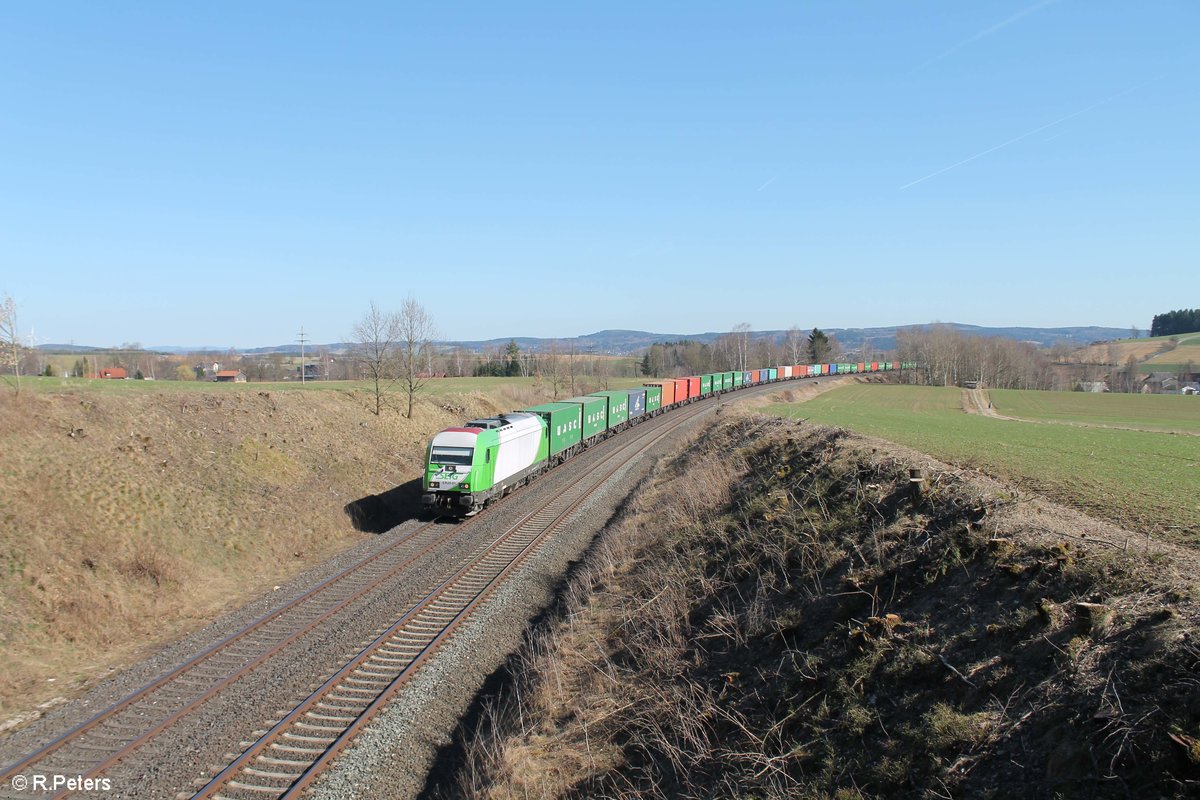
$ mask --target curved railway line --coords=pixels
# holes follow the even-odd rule
[[[497,586],[535,552],[540,543],[563,523],[617,471],[627,463],[629,452],[647,448],[705,410],[702,406],[673,415],[662,427],[634,437],[544,506],[526,515],[483,549],[469,564],[437,587],[385,632],[348,662],[340,670],[235,759],[196,794],[195,798],[225,798],[231,800],[271,797],[290,798],[303,793],[371,717],[436,648]]]
[[[663,424],[635,426],[554,497],[476,551],[470,561],[436,586],[295,708],[255,740],[241,742],[244,749],[199,790],[195,797],[257,798],[294,796],[312,783],[361,728],[473,610],[636,453],[646,449],[720,401],[702,401],[657,418]],[[34,772],[95,778],[103,775],[153,739],[316,630],[352,610],[383,585],[392,582],[468,528],[493,517],[489,513],[452,525],[435,518],[241,628],[0,772],[0,797],[8,797],[13,776]],[[41,796],[66,797],[70,790]],[[491,504],[508,506],[511,496]]]

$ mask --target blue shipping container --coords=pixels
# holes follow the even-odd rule
[[[636,389],[631,389],[628,391],[629,399],[629,409],[628,414],[631,419],[645,413],[646,399],[646,391],[643,387]]]

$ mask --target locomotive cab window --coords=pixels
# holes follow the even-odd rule
[[[473,448],[443,447],[434,447],[430,456],[430,462],[445,465],[455,465],[470,466],[472,462]]]

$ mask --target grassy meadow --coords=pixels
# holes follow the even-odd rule
[[[995,392],[994,403],[998,412],[1044,422],[1003,420],[963,413],[960,388],[869,385],[860,384],[836,389],[805,402],[767,406],[767,412],[842,427],[910,446],[948,462],[980,469],[1136,530],[1154,530],[1181,542],[1200,543],[1200,437],[1162,432],[1170,429],[1195,430],[1200,411],[1200,399],[1184,397],[1101,397],[1077,393]],[[1097,420],[1135,422],[1146,431],[1097,426]],[[1187,418],[1185,407],[1160,400],[1192,401],[1193,415]],[[1081,425],[1045,424],[1050,421],[1086,423]]]
[[[992,390],[988,392],[996,411],[1003,415],[1033,421],[1126,428],[1162,432],[1200,433],[1200,398],[1180,395],[1145,395],[1135,394]]]

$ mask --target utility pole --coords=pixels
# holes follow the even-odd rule
[[[300,375],[302,384],[305,384],[305,375],[306,371],[305,366],[305,345],[307,341],[303,326],[302,326],[300,330],[298,341],[300,345],[301,353]]]

